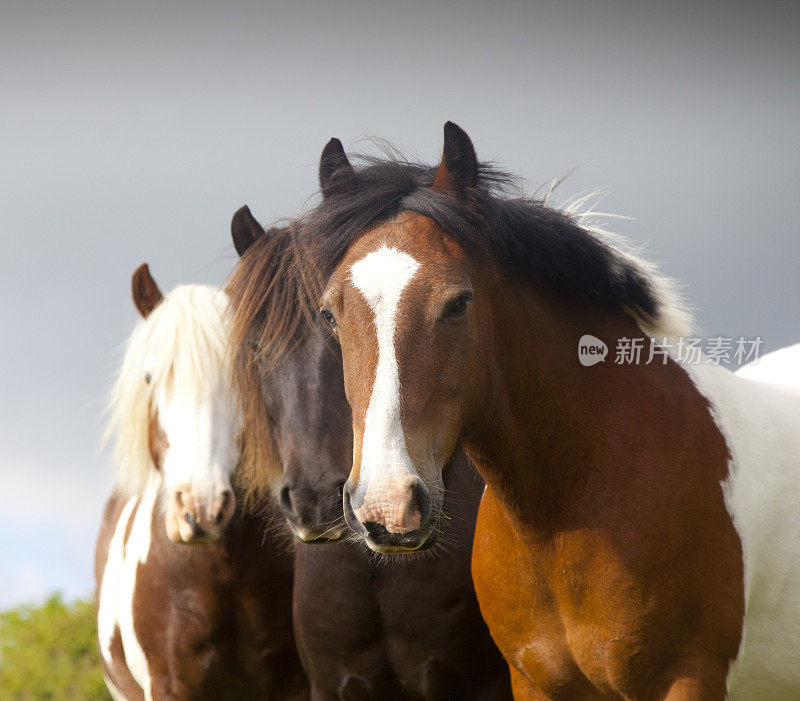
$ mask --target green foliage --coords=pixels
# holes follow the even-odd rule
[[[27,701],[40,700],[111,699],[104,685],[97,651],[95,607],[93,601],[77,601],[67,605],[57,593],[39,607],[23,606],[0,614],[0,699]]]

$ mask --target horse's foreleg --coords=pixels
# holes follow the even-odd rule
[[[536,685],[525,676],[513,665],[509,665],[513,697],[515,701],[550,701],[549,697],[542,692]]]
[[[196,692],[194,692],[176,679],[167,674],[161,675],[153,676],[151,682],[151,697],[153,701],[186,701],[196,696]]]
[[[674,680],[663,698],[666,701],[725,701],[727,697],[727,688],[725,675],[717,673],[710,673],[705,675],[696,675],[681,677]]]

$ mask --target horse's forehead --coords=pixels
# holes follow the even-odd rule
[[[337,270],[338,282],[354,282],[354,277],[369,267],[375,270],[382,269],[384,279],[395,277],[404,278],[410,259],[414,263],[413,284],[429,286],[439,281],[446,282],[447,277],[461,275],[470,267],[468,258],[462,248],[431,219],[416,213],[404,212],[389,222],[384,223],[368,231],[352,244]],[[388,255],[387,250],[395,254]]]
[[[224,373],[212,373],[210,377],[182,377],[171,368],[160,378],[161,380],[152,397],[152,408],[174,416],[195,416],[212,415],[217,417],[234,411],[233,390]]]

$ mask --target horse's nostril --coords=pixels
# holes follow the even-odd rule
[[[430,498],[427,490],[421,482],[418,482],[413,489],[411,502],[408,509],[412,511],[415,509],[419,514],[422,521],[426,521],[430,508]]]
[[[388,538],[389,534],[385,527],[381,524],[374,522],[365,522],[363,525],[369,537],[375,542],[381,542],[387,538]]]
[[[194,516],[189,512],[188,511],[184,513],[184,518],[187,523],[191,525],[195,525],[196,523]]]
[[[220,510],[217,514],[214,520],[215,523],[218,524],[222,522],[224,515],[223,510]]]
[[[280,492],[279,497],[279,501],[281,508],[285,511],[290,513],[293,511],[290,493],[290,489],[287,487],[283,487]]]

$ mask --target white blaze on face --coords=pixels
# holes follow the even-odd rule
[[[417,483],[418,477],[407,451],[401,420],[399,374],[394,341],[397,313],[402,293],[421,265],[406,252],[384,246],[356,262],[351,269],[351,281],[363,296],[373,311],[378,347],[378,357],[373,388],[365,419],[359,482],[356,488],[354,507],[363,499],[363,505],[354,512],[361,522],[373,521],[383,523],[389,532],[403,532],[419,527],[419,512],[409,519],[407,495],[411,486]]]
[[[166,392],[159,398],[158,407],[159,422],[166,435],[169,446],[164,456],[162,470],[169,493],[181,492],[189,503],[204,505],[218,510],[217,503],[224,492],[231,489],[231,478],[238,462],[238,422],[235,406],[225,387],[219,387],[208,396],[198,399],[175,392],[168,396]]]

